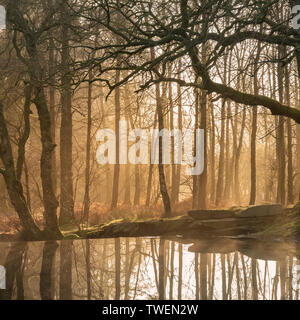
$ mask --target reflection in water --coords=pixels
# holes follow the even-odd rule
[[[73,266],[72,261],[73,245],[73,241],[69,241],[63,240],[60,245],[60,270],[59,275],[60,273],[59,282],[59,299],[64,300],[72,300],[72,282]],[[84,257],[84,254],[82,254],[82,257]]]
[[[23,276],[26,257],[26,253],[27,245],[26,243],[13,243],[8,253],[4,264],[3,264],[6,270],[6,290],[0,290],[0,299],[9,300],[14,296],[19,300],[23,300],[24,298]]]
[[[120,239],[115,239],[115,300],[120,300],[120,296],[121,286],[120,282],[121,264],[120,244]]]
[[[58,242],[52,241],[36,243],[0,243],[0,264],[5,266],[7,273],[7,290],[0,290],[0,299],[14,299],[61,299],[65,300],[76,299],[159,299],[164,300],[173,299],[206,300],[221,299],[225,300],[260,299],[282,299],[299,300],[299,291],[295,280],[299,259],[299,248],[292,244],[233,240],[229,239],[213,240],[192,240],[157,238],[118,239],[65,241]]]
[[[55,268],[54,263],[55,265],[55,256],[58,245],[55,241],[47,241],[49,242],[45,242],[43,250],[42,260],[42,264],[40,276],[40,291],[41,299],[46,300],[53,300],[54,298],[54,282],[55,276],[54,272]]]

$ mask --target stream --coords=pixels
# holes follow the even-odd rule
[[[0,265],[2,269],[0,284],[5,282],[5,290],[0,290],[0,299],[7,300],[13,299],[24,300],[30,299],[95,300],[154,300],[158,299],[175,300],[276,300],[284,299],[299,300],[300,279],[300,250],[296,243],[248,241],[225,238],[209,239],[157,238],[126,238],[91,240],[72,240],[40,242],[0,242]]]

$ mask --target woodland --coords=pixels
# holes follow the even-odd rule
[[[60,239],[75,226],[82,229],[121,220],[145,221],[149,219],[168,219],[183,215],[190,210],[217,210],[258,205],[280,204],[285,208],[299,208],[300,180],[300,30],[293,27],[293,8],[299,2],[282,0],[197,0],[42,0],[1,0],[0,5],[6,9],[6,27],[0,30],[0,234],[22,233],[25,240]],[[159,139],[159,164],[120,164],[120,147],[119,122],[127,120],[128,130],[194,130],[202,129],[204,133],[204,169],[201,175],[186,175],[185,166],[175,162],[176,140],[171,136],[171,163],[165,164],[163,160],[163,138]],[[116,133],[116,164],[100,165],[95,157],[101,143],[97,139],[97,132],[107,127]]]

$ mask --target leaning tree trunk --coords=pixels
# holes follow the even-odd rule
[[[7,128],[6,123],[3,112],[3,106],[0,101],[0,158],[4,166],[4,170],[1,169],[1,172],[4,178],[5,183],[10,200],[18,215],[22,226],[26,235],[31,238],[35,239],[39,239],[41,237],[41,233],[38,227],[35,223],[33,219],[30,211],[26,202],[24,194],[22,185],[20,181],[17,177],[14,162],[12,149]]]
[[[52,155],[55,148],[51,135],[52,129],[51,119],[44,90],[45,73],[43,68],[42,68],[37,46],[37,35],[28,28],[29,31],[24,35],[25,46],[29,57],[26,63],[27,65],[34,96],[33,101],[37,108],[40,126],[42,150],[41,160],[40,164],[41,168],[41,177],[43,193],[43,203],[45,210],[44,214],[45,220],[45,230],[49,236],[58,237],[62,236],[58,227],[56,212],[58,204],[54,191],[52,179],[53,174],[52,161]],[[8,2],[7,13],[7,18],[10,23],[21,30],[23,30],[28,23],[20,13],[15,1]]]

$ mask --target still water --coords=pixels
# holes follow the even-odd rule
[[[288,299],[299,300],[300,251],[296,244],[247,241],[228,239],[191,240],[176,238],[129,238],[125,239],[82,240],[54,242],[0,243],[0,264],[6,268],[6,290],[0,290],[0,299],[97,299],[114,300],[123,299],[130,300],[153,299],[206,300],[231,300],[260,299],[271,300]]]

